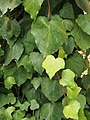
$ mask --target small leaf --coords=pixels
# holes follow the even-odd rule
[[[11,77],[7,77],[4,81],[4,84],[7,89],[9,89],[15,84],[16,84],[15,80],[13,76],[9,76]]]
[[[16,98],[13,93],[9,93],[7,96],[7,98],[5,98],[7,102],[8,105],[10,103],[13,104],[16,102]]]
[[[57,80],[50,80],[50,79],[46,77],[44,78],[43,79],[43,80],[41,84],[41,88],[43,93],[50,101],[54,102],[58,100],[63,94],[62,90]]]
[[[30,55],[29,60],[30,58],[30,61],[32,64],[35,70],[36,70],[41,76],[44,70],[42,67],[43,58],[42,54],[41,54],[38,52],[32,52]]]
[[[42,81],[42,78],[40,77],[34,77],[31,81],[31,82],[36,90],[37,90],[37,89],[40,85]]]
[[[33,99],[32,101],[31,99],[31,104],[30,109],[33,110],[39,109],[39,105],[35,99]]]
[[[63,70],[62,75],[62,80],[61,78],[59,83],[61,84],[61,85],[69,87],[74,88],[75,86],[74,78],[75,76],[74,72],[69,69],[65,69],[67,70]]]
[[[44,61],[42,65],[42,67],[46,69],[46,73],[49,75],[50,79],[54,76],[57,71],[59,71],[59,70],[64,68],[65,64],[64,60],[61,58],[56,58],[55,60],[54,56],[50,55],[48,55]]]
[[[12,120],[12,118],[11,113],[14,112],[15,108],[16,107],[10,106],[12,107],[8,107],[4,112],[2,118],[2,120]]]
[[[67,56],[65,53],[64,49],[62,48],[64,47],[60,47],[59,49],[58,58],[63,58]]]
[[[64,117],[62,111],[63,108],[61,103],[55,103],[53,104],[49,103],[45,103],[47,104],[43,104],[41,108],[40,115],[40,120],[60,120]]]
[[[28,111],[28,108],[30,104],[29,102],[25,101],[24,103],[20,105],[20,108],[22,111],[26,110],[24,111]]]
[[[82,83],[85,89],[88,90],[89,89],[90,91],[90,75],[86,75],[88,76],[84,76],[82,79]]]
[[[78,114],[79,110],[81,107],[79,102],[75,100],[73,100],[68,104],[70,105],[65,106],[63,110],[64,115],[67,119],[70,118],[74,119],[78,119]]]
[[[35,42],[38,48],[43,55],[44,56],[49,55],[55,53],[64,42],[66,42],[67,38],[67,34],[66,33],[65,28],[62,22],[63,20],[58,16],[56,15],[52,17],[50,21],[47,21],[49,20],[45,17],[38,17],[38,19],[32,24],[31,28],[31,32],[35,38]]]
[[[25,111],[21,111],[20,109],[18,110],[16,110],[13,114],[13,119],[16,120],[22,120],[22,119],[25,115]]]
[[[44,0],[23,0],[23,5],[26,12],[30,14],[32,19],[35,19],[39,11]]]

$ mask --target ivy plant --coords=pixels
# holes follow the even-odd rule
[[[0,0],[0,120],[90,120],[90,0]]]

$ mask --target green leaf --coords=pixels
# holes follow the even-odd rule
[[[14,120],[22,120],[22,119],[25,115],[25,111],[21,111],[20,109],[18,110],[16,110],[13,115]]]
[[[33,99],[32,98],[31,103],[30,109],[33,110],[39,109],[39,105],[35,99]]]
[[[85,89],[88,90],[89,89],[90,91],[90,75],[86,75],[88,76],[84,76],[82,79],[82,82]]]
[[[46,77],[44,78],[43,79],[43,80],[41,84],[42,91],[44,94],[50,101],[54,102],[58,100],[63,94],[63,91],[62,91],[60,86],[57,80],[50,80],[50,79]]]
[[[83,10],[88,13],[90,13],[90,7],[89,0],[75,0],[78,6]]]
[[[35,19],[39,11],[44,0],[23,0],[23,5],[26,12],[30,14],[32,19]]]
[[[83,110],[84,108],[86,103],[86,99],[84,95],[79,94],[76,98],[76,99],[80,104],[82,108]]]
[[[14,104],[16,102],[16,98],[13,93],[9,93],[5,99],[6,99],[8,105],[9,103]]]
[[[65,3],[63,7],[60,11],[60,13],[59,13],[61,17],[65,18],[74,19],[74,11],[72,5],[72,3],[71,5],[68,1],[67,3]]]
[[[30,103],[26,101],[24,103],[20,105],[20,109],[23,111],[26,110],[24,111],[28,111],[28,107],[30,106]]]
[[[4,51],[0,46],[0,57],[4,55]]]
[[[9,76],[11,77],[7,77],[4,81],[4,84],[7,89],[9,89],[15,84],[16,84],[15,80],[13,76]]]
[[[14,77],[17,84],[19,86],[25,82],[29,77],[29,79],[33,76],[29,73],[26,73],[28,72],[24,69],[25,68],[21,66],[21,68],[20,66],[14,74]]]
[[[90,112],[86,110],[85,111],[85,115],[87,119],[88,120],[90,119]]]
[[[2,120],[2,117],[4,116],[2,116],[5,110],[5,108],[4,107],[0,107],[0,120]]]
[[[7,105],[6,95],[4,94],[0,94],[0,107],[3,107],[6,103]]]
[[[79,47],[84,51],[86,51],[86,49],[90,48],[90,41],[89,40],[90,36],[84,32],[83,31],[76,23],[74,26],[74,28],[71,33],[72,37],[73,36],[76,43],[78,47]],[[85,24],[85,26],[86,26],[86,25]]]
[[[68,104],[70,105],[65,106],[63,110],[64,115],[67,119],[70,118],[74,119],[78,119],[78,114],[79,110],[81,107],[79,102],[75,100],[73,100]]]
[[[29,30],[25,36],[23,40],[23,42],[25,49],[25,53],[29,55],[30,55],[31,51],[32,53],[33,51],[36,46],[35,45],[35,41],[33,35],[31,34],[31,30]]]
[[[59,49],[58,58],[63,58],[68,56],[66,55],[64,50],[63,47],[60,47]]]
[[[17,65],[18,67],[23,66],[24,66],[24,67],[27,71],[28,72],[32,73],[33,71],[32,65],[30,59],[31,58],[27,55],[24,55],[18,62],[17,60]]]
[[[57,71],[59,71],[59,70],[64,68],[65,64],[64,60],[61,58],[57,58],[55,59],[53,55],[48,55],[44,61],[42,65],[42,67],[46,69],[46,73],[49,75],[50,79],[54,76]]]
[[[75,86],[74,78],[75,76],[74,72],[69,69],[65,69],[67,70],[63,70],[62,75],[62,80],[61,78],[59,83],[61,84],[61,85],[69,87],[74,88]]]
[[[21,42],[16,42],[10,49],[8,52],[7,58],[5,60],[5,65],[8,65],[13,59],[18,60],[19,60],[19,59],[21,56],[24,50],[23,45]]]
[[[77,85],[76,83],[74,88],[68,87],[67,88],[67,96],[71,99],[75,99],[76,97],[80,92],[81,88],[77,86]]]
[[[21,0],[0,0],[0,9],[3,15],[4,14],[6,13],[8,9],[12,10],[16,7],[21,4]]]
[[[45,17],[38,17],[37,21],[32,24],[31,28],[31,32],[35,38],[35,42],[37,46],[41,53],[45,56],[48,54],[51,54],[57,51],[62,44],[67,40],[67,36],[64,26],[62,22],[63,21],[60,17],[56,15],[57,16],[53,16],[49,22],[48,19]]]
[[[32,64],[35,70],[36,70],[41,76],[44,70],[42,67],[42,64],[43,60],[44,60],[42,55],[38,52],[32,52],[30,55],[29,60],[30,58],[30,61]]]
[[[84,110],[81,108],[79,111],[78,115],[79,119],[80,120],[87,120],[87,119],[84,114]]]
[[[77,24],[81,27],[81,29],[89,35],[90,35],[90,26],[89,28],[90,24],[90,14],[86,14],[84,15],[79,15],[79,16],[76,20]]]
[[[87,66],[85,62],[85,58],[84,60],[83,58],[79,53],[75,53],[71,58],[67,59],[66,63],[66,67],[67,69],[71,69],[76,75],[80,76],[81,75],[83,71],[87,69]]]
[[[41,77],[34,77],[31,81],[31,82],[36,90],[37,90],[37,88],[41,85],[42,79]]]
[[[36,120],[35,116],[30,117],[32,118],[28,118],[26,117],[21,120]]]
[[[14,112],[15,108],[16,107],[10,106],[12,107],[8,107],[3,113],[3,115],[2,120],[12,120],[12,118],[11,113]]]
[[[53,104],[49,103],[45,103],[47,104],[43,104],[43,106],[41,108],[40,116],[40,120],[45,120],[43,119],[48,120],[60,120],[64,117],[63,116],[62,110],[63,108],[61,103],[55,103]]]

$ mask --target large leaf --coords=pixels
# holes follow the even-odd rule
[[[59,71],[59,70],[64,68],[65,64],[64,60],[61,58],[57,58],[55,59],[53,55],[48,55],[44,61],[42,65],[42,67],[46,69],[46,73],[49,75],[50,79],[54,76],[57,71]]]
[[[40,120],[45,120],[43,119],[48,120],[61,120],[63,117],[62,108],[62,104],[60,103],[55,103],[53,104],[49,103],[45,103],[47,104],[43,104],[43,106],[41,108],[40,116]]]
[[[78,114],[79,110],[81,107],[79,102],[75,100],[72,101],[68,104],[70,105],[65,106],[63,110],[63,112],[65,116],[67,119],[70,118],[74,119],[78,119]]]
[[[78,6],[83,10],[88,13],[90,13],[90,1],[88,0],[75,0]]]
[[[81,75],[83,71],[87,69],[87,66],[84,59],[83,58],[79,53],[75,53],[73,56],[66,61],[66,68],[71,69],[75,74],[80,76]]]
[[[44,70],[42,66],[42,63],[44,59],[43,58],[42,54],[41,54],[38,52],[33,52],[31,53],[29,58],[35,70],[41,75],[42,74]]]
[[[89,28],[90,24],[90,14],[86,14],[84,15],[80,15],[76,20],[77,24],[81,27],[83,31],[87,33],[89,36],[90,34],[90,26]]]
[[[21,0],[0,0],[0,9],[3,15],[4,14],[6,13],[8,9],[12,10],[16,7],[21,4]]]
[[[15,107],[11,106],[12,107],[8,107],[4,112],[3,115],[2,120],[12,120],[12,118],[11,114],[15,109]]]
[[[25,11],[31,15],[31,18],[35,19],[39,11],[44,0],[23,0],[23,4]]]
[[[89,41],[90,37],[90,36],[84,32],[83,31],[76,23],[74,26],[74,28],[71,33],[71,34],[74,38],[76,43],[78,46],[79,47],[83,50],[86,51],[86,49],[90,48],[90,39]],[[86,26],[86,25],[85,24],[85,26]]]
[[[58,16],[53,16],[49,22],[48,19],[45,17],[38,17],[37,21],[32,24],[31,32],[35,38],[35,41],[37,46],[41,53],[45,56],[48,54],[51,54],[57,51],[62,44],[67,40],[67,37],[65,29],[63,24],[62,23],[62,19]]]
[[[42,91],[44,94],[49,100],[53,102],[58,100],[63,94],[63,92],[57,80],[50,80],[50,79],[46,77],[44,78],[43,79],[43,80],[41,84]]]
[[[23,44],[20,42],[16,42],[12,47],[11,49],[10,47],[10,51],[9,49],[7,57],[5,61],[5,65],[8,65],[13,59],[18,60],[19,60],[19,59],[21,56],[23,52],[24,48],[23,49]]]

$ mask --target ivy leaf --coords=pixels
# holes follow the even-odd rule
[[[8,107],[4,112],[3,115],[2,120],[12,120],[12,118],[11,113],[14,112],[15,108],[16,107],[10,106],[12,107]]]
[[[18,41],[18,42],[15,43],[8,52],[7,58],[5,60],[5,65],[8,65],[13,59],[18,60],[19,60],[19,59],[21,56],[23,52],[24,48],[23,49],[23,44],[22,43]]]
[[[77,85],[76,83],[74,88],[68,87],[67,88],[67,96],[71,99],[75,99],[76,97],[79,93],[81,89],[81,88],[77,86]]]
[[[76,20],[77,24],[81,27],[81,29],[89,35],[90,35],[90,26],[89,28],[90,24],[90,14],[86,14],[84,15],[79,15],[79,16]]]
[[[32,64],[35,70],[36,70],[41,76],[44,70],[42,67],[43,58],[42,54],[41,54],[38,52],[32,52],[30,55],[29,60],[30,58],[30,61]]]
[[[31,82],[36,90],[37,90],[37,89],[40,85],[42,81],[42,78],[40,77],[34,77],[31,81]]]
[[[35,116],[30,117],[32,118],[28,118],[26,117],[21,120],[36,120]]]
[[[13,119],[16,120],[22,120],[22,119],[25,115],[25,111],[21,111],[20,109],[18,110],[16,110],[13,115]]]
[[[7,104],[12,103],[10,104],[14,104],[16,102],[16,98],[13,93],[10,93],[6,96],[8,97],[5,97]]]
[[[75,76],[74,72],[69,69],[65,69],[67,70],[63,70],[62,75],[62,80],[61,78],[59,83],[61,84],[61,85],[69,87],[74,88],[75,86],[74,78]]]
[[[71,5],[68,1],[67,3],[65,3],[63,7],[60,11],[60,13],[59,13],[61,17],[65,18],[74,19],[74,11],[72,5],[72,3]]]
[[[76,97],[76,99],[80,104],[82,109],[84,109],[86,103],[86,99],[84,95],[80,94]]]
[[[50,80],[50,79],[46,77],[44,78],[43,79],[43,80],[41,84],[41,87],[42,91],[47,98],[51,101],[54,102],[58,100],[63,94],[63,93],[59,84],[58,81],[54,80]]]
[[[46,73],[49,75],[50,79],[54,76],[57,71],[59,71],[59,70],[64,68],[65,64],[64,60],[61,58],[57,58],[55,59],[53,55],[48,55],[44,61],[42,65],[42,67],[46,69]]]
[[[63,58],[68,56],[66,55],[64,50],[63,47],[60,47],[59,49],[58,58]]]
[[[45,120],[43,119],[50,120],[60,120],[64,117],[62,111],[63,108],[61,103],[55,103],[53,104],[49,103],[45,103],[47,104],[43,104],[41,108],[40,116],[40,120]]]
[[[24,69],[25,68],[21,66],[21,68],[20,66],[14,74],[14,77],[17,84],[19,86],[25,82],[29,77],[29,79],[33,76],[29,73],[26,73],[28,72]]]
[[[12,10],[16,7],[21,4],[21,0],[15,1],[17,0],[0,0],[0,9],[3,15],[4,14],[6,13],[8,9]]]
[[[35,38],[35,42],[37,46],[41,53],[45,56],[49,54],[52,54],[58,50],[61,45],[63,45],[64,41],[65,43],[67,39],[67,36],[64,26],[62,22],[63,21],[60,17],[56,15],[57,16],[53,16],[49,22],[48,19],[45,17],[38,17],[37,21],[32,24],[31,28],[31,32]]]
[[[15,84],[16,84],[15,80],[13,76],[9,76],[11,77],[7,77],[4,81],[4,84],[7,89],[9,89]]]
[[[31,35],[31,30],[29,30],[25,36],[23,42],[25,49],[25,53],[29,55],[30,55],[31,51],[32,53],[35,47],[36,47],[35,42],[35,40],[32,34]]]
[[[81,0],[83,1],[79,0],[75,0],[78,6],[83,10],[88,13],[90,13],[90,7],[89,0]]]
[[[81,107],[78,114],[79,120],[88,120],[85,116],[84,111]]]
[[[74,119],[78,119],[78,114],[79,110],[81,107],[79,102],[75,100],[73,100],[68,104],[70,105],[65,106],[63,110],[64,115],[67,119],[70,118]]]
[[[28,111],[28,108],[30,104],[29,102],[25,101],[24,103],[20,105],[20,108],[22,111],[26,110],[24,111]]]
[[[90,116],[90,112],[86,110],[85,111],[85,115],[87,119],[88,120],[89,120]]]
[[[75,53],[71,58],[67,59],[66,63],[66,67],[67,69],[71,69],[76,75],[80,76],[81,75],[83,71],[87,69],[87,66],[84,59],[83,58],[79,53]]]
[[[39,109],[39,105],[35,99],[33,99],[32,98],[31,103],[30,109],[33,110]]]
[[[79,47],[84,51],[86,51],[86,49],[90,48],[90,41],[89,40],[90,36],[84,32],[83,31],[76,23],[74,26],[74,28],[71,33],[71,34],[74,38],[75,41],[78,46]],[[85,26],[86,26],[86,25],[85,24]]]
[[[39,11],[44,0],[38,0],[40,1],[34,0],[23,0],[23,5],[26,12],[30,14],[32,19],[35,19]]]
[[[86,75],[88,76],[84,76],[82,79],[82,81],[83,85],[86,90],[90,89],[90,75]]]

